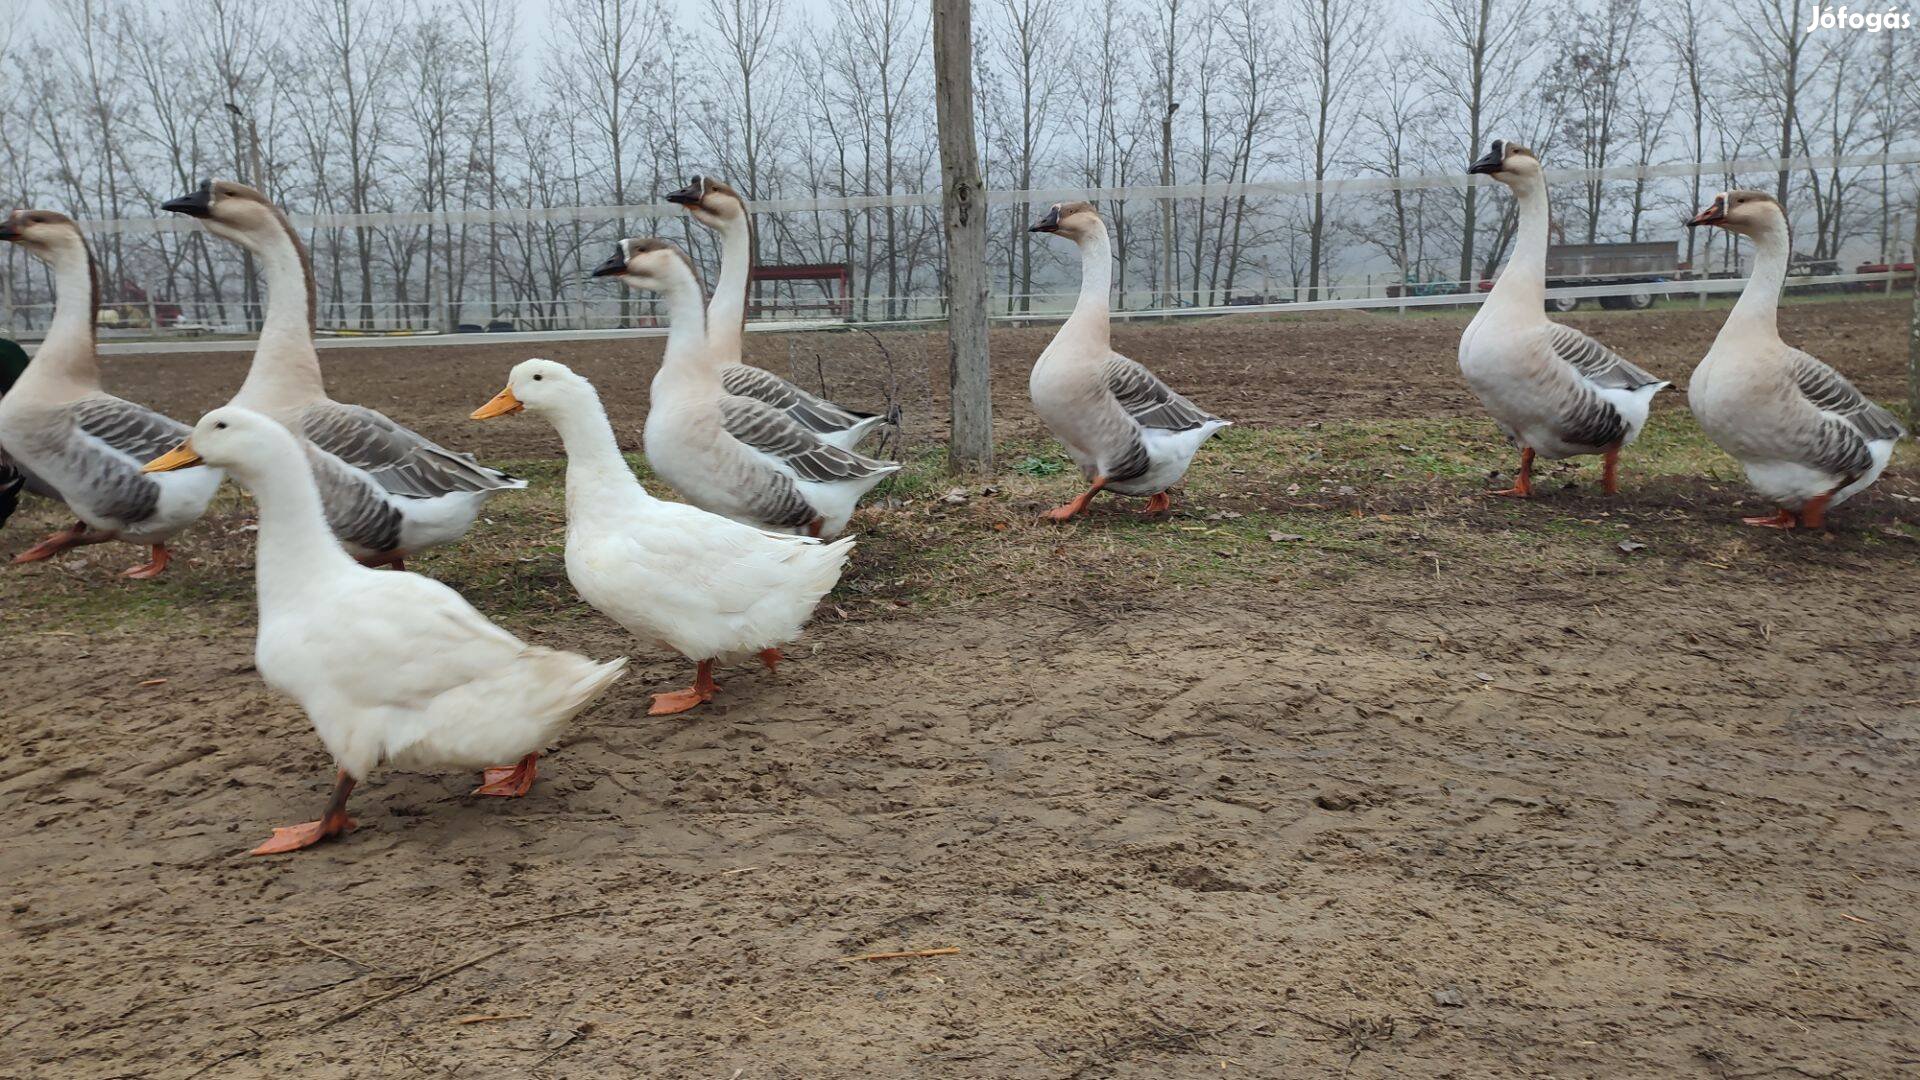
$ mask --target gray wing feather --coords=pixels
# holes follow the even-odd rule
[[[1894,415],[1866,397],[1835,369],[1802,351],[1790,349],[1789,364],[1795,384],[1808,401],[1821,411],[1839,416],[1865,440],[1874,441],[1900,438],[1907,432]]]
[[[76,422],[81,430],[142,463],[158,457],[176,447],[190,435],[191,428],[151,409],[104,393],[96,393],[80,398],[71,407]]]
[[[307,443],[305,449],[329,526],[337,537],[373,552],[389,552],[399,548],[403,517],[399,509],[386,500],[383,490],[369,484],[364,476],[343,464],[340,459]]]
[[[845,481],[892,472],[899,467],[893,463],[878,461],[822,442],[816,434],[804,428],[785,413],[762,401],[738,396],[722,398],[720,405],[723,426],[727,432],[742,443],[781,460],[802,479],[822,483]]]
[[[473,457],[442,448],[379,413],[365,407],[328,401],[301,410],[298,428],[314,445],[373,476],[387,491],[407,497],[432,498],[458,492],[477,492],[525,487],[524,481],[478,463]]]
[[[1218,419],[1175,392],[1143,365],[1114,354],[1105,361],[1102,372],[1107,387],[1124,410],[1142,427],[1173,431],[1187,431]]]
[[[722,370],[722,387],[727,394],[761,401],[785,413],[807,430],[820,433],[843,431],[874,414],[850,410],[812,394],[771,372],[744,364],[729,365]]]
[[[1664,382],[1578,330],[1562,325],[1549,323],[1548,342],[1554,353],[1578,371],[1581,376],[1601,387],[1632,390]]]

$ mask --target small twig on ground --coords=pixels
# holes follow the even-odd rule
[[[324,945],[301,938],[295,938],[297,943],[320,952],[364,970],[382,973],[385,969],[363,962],[329,947]]]
[[[519,943],[512,943],[494,948],[469,959],[428,974],[414,983],[388,992],[368,1000],[321,1023],[316,1030],[321,1030],[354,1017],[378,1005],[421,989],[431,984],[517,947]]]
[[[607,910],[609,905],[603,903],[587,907],[525,919],[509,923],[495,929],[496,933],[514,929]]]
[[[957,947],[944,947],[940,948],[873,953],[840,958],[839,962],[846,963],[865,961],[934,957],[960,954],[961,949]]]
[[[517,1014],[479,1014],[460,1017],[452,1021],[456,1025],[463,1026],[482,1023],[531,1019],[534,1014],[519,1013]]]

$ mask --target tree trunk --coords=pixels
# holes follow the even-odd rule
[[[1913,289],[1914,293],[1910,329],[1908,368],[1908,417],[1910,426],[1920,426],[1920,191],[1916,191],[1915,201],[1913,258],[1917,266]]]
[[[948,462],[952,471],[988,472],[993,468],[993,454],[985,260],[986,210],[973,118],[971,0],[934,0],[932,21],[938,125],[943,181],[943,220],[948,252],[946,285],[949,298],[949,351],[951,424]]]

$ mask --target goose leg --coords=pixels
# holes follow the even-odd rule
[[[1808,529],[1823,529],[1825,524],[1824,516],[1830,502],[1839,489],[1836,488],[1809,500],[1803,506],[1799,515],[1800,526]]]
[[[1742,522],[1747,525],[1786,530],[1793,530],[1799,523],[1799,519],[1793,512],[1783,509],[1778,509],[1774,514],[1765,516],[1743,517]]]
[[[152,558],[148,563],[131,568],[124,572],[124,576],[135,579],[150,579],[158,576],[167,569],[171,559],[171,554],[165,543],[151,545]]]
[[[806,525],[806,533],[813,538],[820,539],[822,535],[824,524],[824,517],[817,517]]]
[[[687,711],[709,701],[719,688],[712,678],[712,659],[698,661],[695,682],[687,689],[654,695],[648,715],[670,715]]]
[[[1603,488],[1604,493],[1611,495],[1619,492],[1618,463],[1621,445],[1617,443],[1609,447],[1604,451]]]
[[[1531,475],[1535,452],[1531,447],[1522,447],[1521,462],[1515,486],[1511,488],[1492,492],[1491,495],[1516,498],[1531,498],[1533,494]]]
[[[1105,487],[1108,481],[1105,476],[1096,476],[1088,490],[1070,502],[1045,512],[1043,516],[1049,520],[1056,522],[1066,522],[1085,510],[1094,496]]]
[[[518,797],[526,795],[533,785],[536,777],[537,753],[528,753],[516,766],[487,768],[483,774],[483,783],[470,794],[506,797]]]
[[[111,534],[92,530],[84,521],[76,521],[72,527],[54,533],[37,545],[13,558],[13,564],[23,564],[44,560],[73,547],[105,542],[113,538]]]
[[[347,815],[345,807],[349,795],[355,785],[353,778],[342,769],[338,774],[335,789],[325,811],[319,820],[292,826],[275,828],[271,838],[251,851],[251,855],[265,855],[289,852],[312,846],[330,837],[344,833],[357,827],[357,823]]]
[[[785,658],[777,647],[770,647],[759,652],[758,657],[769,672],[776,672],[778,664]]]
[[[374,555],[357,557],[358,561],[364,566],[371,568],[391,568],[396,570],[405,571],[404,563],[405,555],[404,551],[394,551]]]
[[[1170,512],[1173,504],[1170,495],[1166,490],[1152,495],[1142,513],[1147,516],[1154,516]]]

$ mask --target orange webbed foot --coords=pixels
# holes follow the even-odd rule
[[[357,821],[343,815],[339,818],[311,822],[285,827],[276,827],[271,838],[251,851],[251,855],[257,856],[291,852],[315,845],[329,838],[352,830],[357,827]]]
[[[1069,521],[1079,513],[1084,507],[1077,502],[1062,505],[1043,512],[1042,517],[1056,523],[1064,523]]]
[[[537,754],[529,754],[514,766],[489,768],[483,771],[483,783],[470,794],[501,797],[521,797],[529,792],[536,779]]]
[[[759,652],[758,657],[769,672],[777,672],[778,665],[784,658],[780,650],[776,647],[770,647]]]
[[[133,579],[145,580],[157,577],[167,569],[171,560],[170,551],[163,545],[152,545],[152,559],[148,563],[125,570],[123,576]]]
[[[1488,493],[1489,496],[1522,499],[1529,499],[1533,497],[1533,492],[1530,486],[1517,486],[1512,488],[1493,491]]]
[[[688,711],[711,700],[712,693],[693,688],[657,694],[653,695],[653,702],[647,713],[651,716],[670,715]]]
[[[1785,530],[1791,530],[1797,527],[1799,523],[1798,517],[1793,513],[1784,509],[1779,509],[1772,515],[1742,518],[1743,524],[1752,526]]]
[[[1168,513],[1172,510],[1172,501],[1169,493],[1164,491],[1151,495],[1142,513],[1146,516],[1156,516]]]

